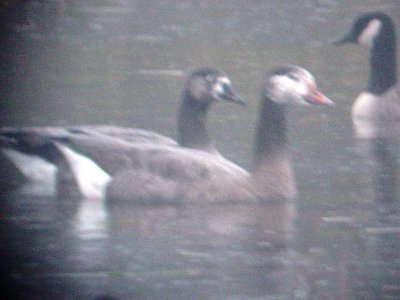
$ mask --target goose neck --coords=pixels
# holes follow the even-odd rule
[[[296,187],[292,172],[289,155],[287,147],[287,129],[285,117],[285,109],[284,105],[278,104],[266,98],[263,102],[260,112],[260,116],[257,130],[255,154],[251,173],[250,182],[254,194],[261,199],[289,200],[294,198],[296,194]]]
[[[192,99],[190,95],[187,92],[184,96],[182,104],[179,112],[178,119],[178,142],[181,146],[191,148],[203,150],[211,149],[212,147],[211,142],[207,134],[206,125],[206,117],[208,109],[208,105],[201,104]]]
[[[383,93],[396,84],[397,80],[396,65],[396,57],[395,34],[393,26],[384,26],[380,35],[376,37],[370,60],[370,77],[368,91],[374,94],[378,95]]]
[[[287,126],[285,116],[285,109],[284,105],[276,103],[267,97],[262,102],[256,135],[255,150],[253,165],[254,168],[260,167],[263,161],[268,161],[268,158],[277,154],[286,152],[287,144]]]

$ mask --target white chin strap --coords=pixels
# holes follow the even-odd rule
[[[376,37],[380,32],[382,26],[382,22],[381,21],[377,19],[372,19],[368,24],[359,36],[358,39],[358,43],[365,46],[369,48],[372,48],[374,44],[374,41]]]

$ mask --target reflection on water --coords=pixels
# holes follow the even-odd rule
[[[7,0],[1,3],[0,20],[8,29],[1,28],[0,81],[2,126],[44,125],[109,124],[146,128],[174,137],[176,111],[184,73],[200,66],[214,66],[225,70],[249,105],[244,109],[217,105],[209,117],[209,127],[220,152],[244,167],[249,165],[262,74],[279,63],[304,65],[315,74],[319,85],[337,104],[336,109],[306,111],[301,108],[288,112],[293,161],[299,192],[297,202],[298,218],[288,236],[282,236],[268,226],[265,208],[248,206],[218,207],[109,207],[104,203],[44,196],[35,197],[31,186],[22,193],[2,194],[0,255],[5,277],[1,291],[11,299],[18,295],[23,299],[91,299],[100,294],[126,299],[288,299],[395,299],[400,287],[399,236],[398,222],[386,214],[397,207],[397,147],[392,139],[354,140],[349,109],[367,80],[368,53],[362,50],[333,48],[328,43],[347,30],[355,15],[368,10],[384,10],[393,16],[400,15],[400,7],[396,1],[365,0],[345,1],[259,1],[251,2],[201,1],[197,3],[170,0],[151,3],[147,1],[45,1],[31,1],[12,19],[13,7],[3,15]],[[273,248],[275,237],[293,239],[285,248]]]
[[[168,290],[171,298],[184,299],[190,295],[195,298],[220,299],[234,296],[247,297],[281,295],[285,296],[292,292],[293,282],[291,269],[293,263],[290,254],[284,251],[272,251],[268,238],[269,232],[264,229],[264,218],[259,218],[262,207],[235,206],[178,208],[177,207],[139,207],[112,210],[111,217],[126,224],[113,224],[110,237],[114,262],[112,263],[118,270],[128,272],[123,278],[133,276],[133,283],[139,291],[147,291],[155,299]],[[125,260],[129,260],[129,265],[122,264]],[[126,236],[132,237],[127,241]]]
[[[370,164],[370,172],[368,172],[373,191],[373,202],[371,205],[372,212],[370,216],[369,222],[365,222],[365,245],[367,261],[366,266],[368,269],[368,277],[370,288],[370,294],[376,299],[393,299],[399,296],[400,274],[400,263],[399,259],[400,251],[399,203],[398,184],[399,177],[398,158],[400,153],[399,142],[397,138],[385,136],[378,136],[371,139],[357,139],[360,151],[364,156],[365,164]],[[368,123],[369,129],[376,124]]]
[[[74,230],[76,235],[83,239],[92,239],[101,238],[107,235],[108,215],[103,201],[92,201],[84,199],[79,203],[78,212],[74,224],[75,229]]]
[[[395,213],[396,211],[390,212],[389,206],[392,206],[393,210],[397,204],[398,195],[397,190],[397,182],[399,178],[398,159],[398,141],[393,139],[377,137],[373,139],[359,139],[358,142],[359,147],[366,160],[366,163],[371,163],[371,182],[373,187],[375,204],[380,205],[382,209],[388,209],[387,213]]]
[[[14,229],[2,234],[8,245],[17,246],[17,251],[9,263],[12,277],[16,289],[23,291],[32,289],[39,294],[45,289],[48,296],[56,299],[73,298],[85,299],[99,293],[109,293],[127,300],[133,295],[141,298],[162,299],[167,293],[171,299],[185,299],[192,297],[199,299],[220,299],[232,297],[247,298],[274,296],[286,298],[295,293],[306,294],[306,286],[295,287],[297,278],[294,272],[295,257],[290,248],[274,248],[271,239],[270,220],[262,217],[268,214],[267,207],[260,205],[179,207],[165,206],[150,207],[144,206],[110,208],[107,213],[103,203],[83,200],[73,204],[54,204],[54,198],[41,199],[18,197],[10,198],[10,206],[5,213],[4,227]],[[30,238],[20,238],[27,233]],[[40,280],[40,285],[31,285]],[[124,288],[115,289],[115,284]],[[69,289],[61,289],[65,285]]]

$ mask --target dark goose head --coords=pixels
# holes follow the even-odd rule
[[[371,66],[369,83],[367,91],[375,95],[379,95],[386,91],[391,87],[396,84],[397,80],[396,67],[396,52],[395,31],[392,19],[386,14],[382,12],[374,12],[361,15],[354,22],[350,31],[342,38],[335,42],[336,45],[340,45],[348,43],[354,43],[362,45],[371,49],[371,55],[370,64]]]
[[[233,91],[230,79],[222,72],[213,68],[204,68],[193,71],[189,76],[186,82],[183,93],[182,102],[179,112],[178,119],[178,142],[181,146],[185,147],[198,149],[212,152],[216,151],[213,146],[207,134],[206,127],[206,115],[212,102],[227,101],[243,105],[244,101]]]

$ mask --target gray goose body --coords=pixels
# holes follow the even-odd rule
[[[352,115],[356,136],[360,138],[396,138],[400,129],[400,85],[397,80],[396,61],[396,41],[394,24],[391,18],[386,14],[382,12],[375,12],[362,15],[354,21],[351,31],[343,38],[335,43],[340,45],[346,43],[355,43],[369,48],[371,52],[369,81],[366,90],[361,93],[354,102],[352,109]]]
[[[38,155],[58,165],[59,169],[58,175],[60,186],[64,182],[70,184],[71,175],[69,171],[69,164],[63,161],[64,157],[56,143],[70,148],[93,161],[108,174],[112,175],[121,170],[134,167],[137,162],[136,149],[141,147],[166,148],[170,147],[174,149],[181,147],[200,150],[219,155],[208,135],[206,129],[206,117],[210,106],[213,102],[226,101],[243,104],[242,100],[233,91],[230,81],[224,73],[213,68],[204,68],[193,71],[187,78],[183,91],[181,104],[178,116],[178,137],[177,141],[154,132],[141,129],[101,125],[97,126],[80,126],[64,128],[58,127],[2,128],[0,134],[11,141],[15,150],[28,154]]]

